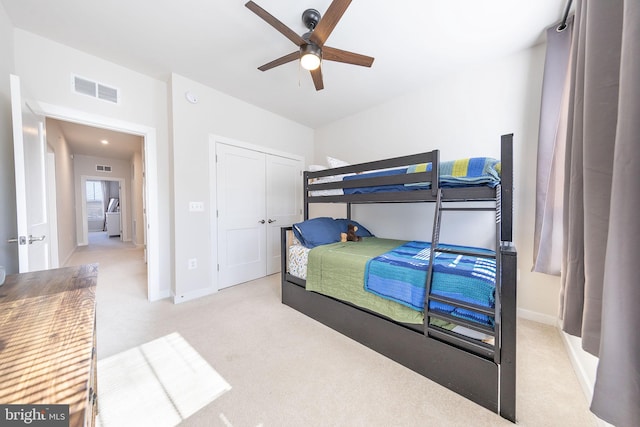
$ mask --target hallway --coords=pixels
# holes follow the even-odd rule
[[[105,286],[113,287],[116,282],[118,294],[122,297],[126,296],[147,301],[147,267],[144,261],[144,250],[142,246],[137,246],[129,242],[123,242],[117,237],[107,237],[106,232],[90,232],[89,237],[89,245],[77,247],[75,251],[64,266],[71,266],[92,263],[99,263],[98,288],[100,292]]]

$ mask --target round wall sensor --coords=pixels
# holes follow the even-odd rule
[[[198,97],[193,93],[189,91],[188,90],[185,94],[185,96],[189,103],[196,104],[198,101]]]

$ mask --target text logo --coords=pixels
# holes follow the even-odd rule
[[[46,405],[14,404],[12,405],[0,405],[0,425],[9,427],[18,426],[51,427],[69,427],[69,405]]]

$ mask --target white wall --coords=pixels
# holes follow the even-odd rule
[[[161,231],[158,242],[159,254],[159,267],[158,286],[160,295],[169,295],[171,284],[170,234],[162,231],[170,230],[172,205],[170,200],[169,167],[167,83],[163,82],[130,70],[121,66],[22,30],[16,29],[14,33],[15,71],[20,77],[27,96],[39,102],[84,112],[93,116],[131,123],[155,129],[157,145],[155,160],[158,170],[158,227]],[[72,74],[95,80],[119,89],[121,94],[121,102],[117,105],[89,97],[73,93],[71,89]]]
[[[1,2],[0,5],[0,132],[0,200],[3,200],[0,204],[0,265],[6,267],[7,273],[18,273],[18,249],[15,243],[8,244],[6,239],[17,236],[15,181],[14,173],[13,146],[11,114],[9,76],[14,70],[14,52],[13,43],[14,39],[13,28]]]
[[[215,181],[210,181],[209,164],[210,136],[216,135],[309,158],[313,155],[313,130],[173,73],[171,81],[173,185],[175,205],[173,227],[175,258],[175,301],[184,301],[217,289],[215,268],[216,260],[212,254],[212,243],[217,241],[216,230],[210,227],[210,215],[215,215],[215,200],[210,200],[210,185],[215,185]],[[205,202],[205,212],[188,212],[189,201]],[[184,96],[188,90],[198,96],[198,104],[189,103]],[[187,261],[192,258],[197,258],[199,268],[192,270],[187,270]]]
[[[46,136],[48,145],[51,147],[55,155],[56,191],[56,202],[58,241],[58,247],[59,265],[63,266],[76,248],[77,238],[76,228],[75,191],[73,159],[67,142],[57,122],[50,120],[46,120]]]
[[[518,266],[521,276],[518,288],[518,304],[520,309],[548,319],[556,318],[559,284],[557,278],[529,272],[531,268],[534,220],[536,152],[541,88],[545,48],[541,45],[501,60],[466,68],[457,73],[434,80],[414,92],[323,127],[316,130],[314,163],[325,163],[325,156],[329,155],[354,163],[426,151],[439,147],[442,161],[462,157],[487,156],[500,157],[500,134],[514,133],[515,191],[514,240],[518,250]],[[375,233],[383,237],[430,238],[432,206],[406,205],[372,205],[356,209],[354,215]],[[449,227],[443,218],[443,239],[454,243],[468,241],[469,228],[463,226],[463,221],[455,221]],[[490,236],[474,233],[472,243],[490,241]]]

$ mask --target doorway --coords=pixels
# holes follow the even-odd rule
[[[87,216],[82,218],[83,226],[86,224],[87,232],[89,237],[87,244],[90,245],[96,241],[97,236],[105,237],[109,239],[116,238],[120,241],[131,241],[135,244],[136,242],[125,237],[123,231],[123,214],[126,210],[127,200],[124,183],[124,179],[101,179],[83,176],[81,179],[81,185],[84,191],[84,199],[82,203]],[[141,205],[141,201],[137,202],[132,199],[133,204]]]
[[[145,258],[147,262],[147,300],[154,301],[169,296],[170,291],[168,286],[161,291],[160,270],[160,252],[158,243],[159,229],[157,150],[156,129],[150,127],[107,117],[98,116],[81,111],[39,102],[36,105],[37,112],[49,119],[54,119],[88,126],[96,128],[126,133],[137,136],[142,139],[142,160],[144,175],[141,191],[145,215],[141,224],[137,224],[136,228],[141,226],[144,237],[145,247]],[[68,157],[72,155],[68,152]]]
[[[129,251],[133,248],[139,248],[139,256],[132,258],[130,262],[140,262],[140,268],[147,269],[144,255],[143,176],[143,142],[142,137],[50,118],[46,118],[47,138],[50,149],[58,155],[59,168],[55,168],[56,182],[60,182],[60,190],[51,196],[53,211],[62,210],[58,218],[60,234],[58,248],[66,266],[68,257],[80,249],[92,251],[88,246],[108,247],[111,252],[115,250]],[[141,284],[146,292],[148,285],[146,281]],[[94,256],[98,257],[105,254],[95,251]],[[103,261],[97,257],[94,262]]]

